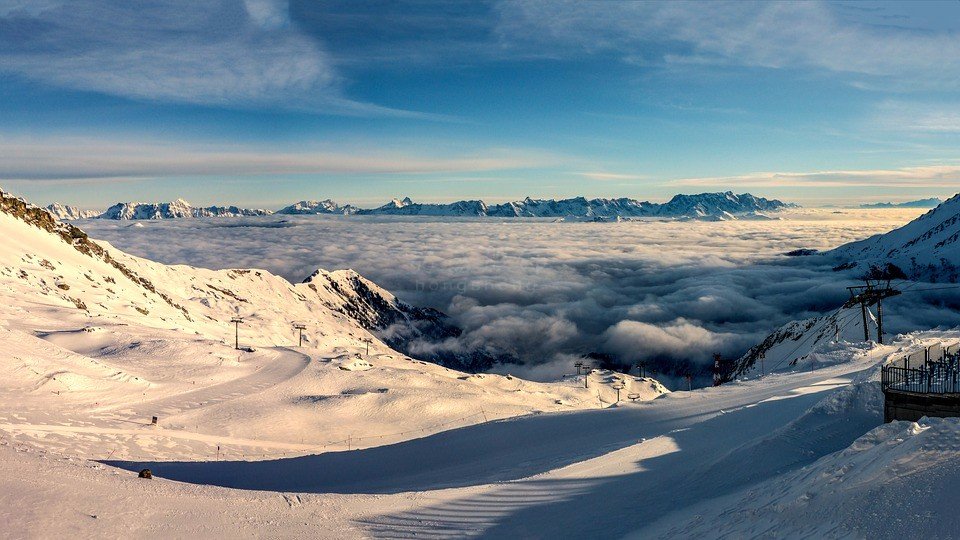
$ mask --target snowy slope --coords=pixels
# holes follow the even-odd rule
[[[184,218],[256,216],[269,215],[270,211],[259,209],[247,209],[234,206],[223,206],[195,207],[183,199],[179,199],[169,203],[141,203],[137,202],[117,203],[98,216],[93,216],[101,219],[130,220]]]
[[[871,264],[890,262],[900,267],[910,278],[955,282],[960,276],[960,193],[901,228],[842,246],[828,253],[843,262],[865,268]]]
[[[779,328],[737,360],[733,375],[737,377],[781,370],[808,369],[816,367],[822,363],[831,363],[830,352],[837,350],[846,351],[857,343],[867,347],[863,325],[863,312],[858,308],[842,309],[832,314],[800,321],[793,321]],[[871,312],[867,312],[867,323],[871,338],[876,340],[876,320]]]
[[[779,374],[739,384],[674,394],[652,402],[570,414],[544,414],[476,425],[382,447],[266,461],[229,459],[183,462],[141,460],[119,463],[125,471],[36,451],[9,438],[0,444],[0,492],[9,530],[21,536],[52,536],[68,529],[85,536],[240,536],[268,531],[275,536],[430,538],[494,537],[501,538],[668,537],[846,537],[901,538],[915,530],[934,536],[952,537],[957,530],[951,483],[958,429],[948,420],[921,436],[907,424],[892,424],[872,432],[882,421],[875,367],[887,354],[867,351],[848,361],[808,372]],[[138,480],[135,472],[146,465],[157,475],[153,481]]]
[[[636,537],[756,537],[772,535],[788,537],[831,538],[954,538],[960,531],[960,515],[954,510],[957,503],[955,485],[960,479],[956,442],[960,437],[960,418],[925,418],[918,422],[895,422],[876,427],[843,450],[826,456],[804,469],[766,481],[748,491],[740,492],[722,501],[713,501],[694,509],[698,519],[682,523],[665,519],[652,530],[645,530]]]

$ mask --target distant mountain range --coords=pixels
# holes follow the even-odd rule
[[[277,212],[281,214],[330,214],[484,217],[614,218],[647,217],[706,219],[710,218],[735,219],[739,216],[755,216],[759,213],[779,211],[796,205],[746,194],[737,195],[731,192],[690,195],[678,195],[666,203],[661,204],[627,198],[608,199],[602,198],[588,199],[581,197],[560,200],[526,198],[522,200],[500,204],[488,204],[481,200],[467,200],[443,204],[414,202],[409,198],[395,199],[380,207],[372,209],[361,209],[351,205],[342,206],[330,200],[320,202],[302,201]]]
[[[477,217],[536,217],[602,221],[626,218],[650,217],[715,221],[733,219],[774,219],[764,214],[797,206],[777,200],[730,192],[674,196],[668,203],[655,203],[627,198],[608,199],[579,197],[559,200],[526,198],[520,201],[489,205],[481,200],[469,200],[443,204],[431,203],[416,203],[409,198],[395,199],[378,208],[364,209],[349,204],[343,205],[329,199],[321,201],[300,201],[275,212],[284,215],[379,215]],[[129,220],[212,217],[263,216],[273,212],[260,209],[247,209],[229,206],[194,207],[182,199],[169,203],[118,203],[100,214],[54,203],[46,208],[61,220],[96,218],[101,219]]]
[[[939,198],[928,198],[919,200],[900,203],[882,202],[883,203],[864,204],[860,205],[860,208],[867,209],[902,208],[933,208],[941,204],[943,200]]]
[[[181,198],[169,203],[141,203],[137,202],[117,203],[103,212],[84,210],[72,206],[55,203],[45,208],[60,220],[95,219],[132,220],[149,220],[183,218],[259,216],[271,215],[271,211],[259,209],[248,209],[231,206],[194,207]]]

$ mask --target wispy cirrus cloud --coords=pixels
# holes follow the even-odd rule
[[[708,187],[723,186],[750,187],[878,187],[905,188],[948,188],[955,189],[960,183],[960,164],[907,167],[891,169],[853,170],[837,170],[802,172],[756,172],[739,175],[707,177],[684,178],[671,181],[671,185]]]
[[[97,180],[199,176],[262,176],[328,174],[439,174],[532,168],[556,163],[558,158],[539,151],[488,149],[467,154],[441,156],[411,151],[321,147],[292,150],[278,150],[255,146],[247,147],[237,145],[127,142],[116,140],[92,140],[88,138],[0,138],[0,179],[11,181]]]
[[[907,132],[924,135],[960,134],[960,103],[954,102],[917,102],[897,100],[885,100],[877,105],[873,124],[884,130],[900,132]]]
[[[735,65],[770,68],[808,68],[866,76],[856,81],[861,85],[875,86],[873,76],[888,89],[895,84],[910,88],[953,86],[960,72],[960,41],[956,36],[957,28],[919,29],[866,20],[861,13],[858,18],[846,17],[842,8],[826,2],[632,2],[586,3],[573,0],[532,0],[524,2],[503,1],[496,6],[499,19],[496,33],[504,47],[555,57],[611,51],[620,54],[625,61],[640,65]]]
[[[416,116],[420,114],[347,99],[341,91],[342,81],[322,44],[291,27],[286,1],[262,0],[196,2],[183,0],[137,3],[112,0],[46,1],[39,4],[16,2],[0,7],[0,72],[71,90],[88,91],[145,101],[235,107],[273,107],[282,109],[357,115]]]
[[[608,181],[641,180],[649,177],[644,175],[624,173],[613,173],[598,171],[594,171],[592,172],[583,172],[573,173],[578,176],[592,180],[603,181]]]

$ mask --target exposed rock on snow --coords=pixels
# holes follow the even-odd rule
[[[354,359],[347,362],[345,362],[339,365],[339,369],[347,371],[365,371],[369,370],[373,368],[372,364],[364,360],[360,359]]]
[[[350,317],[382,339],[387,345],[401,352],[439,363],[448,367],[470,371],[479,371],[488,368],[498,359],[482,351],[452,352],[433,352],[431,347],[418,347],[424,343],[433,343],[460,336],[462,331],[443,313],[435,309],[415,307],[399,300],[392,294],[352,270],[327,271],[320,268],[302,283],[313,291],[325,291],[337,300],[326,305],[332,309]]]

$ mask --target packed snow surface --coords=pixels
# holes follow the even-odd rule
[[[604,536],[636,538],[806,536],[893,538],[909,532],[909,525],[934,536],[956,532],[951,485],[960,427],[954,420],[882,425],[876,367],[890,349],[852,351],[845,362],[810,371],[782,373],[713,389],[674,393],[653,401],[575,412],[538,414],[476,424],[384,446],[311,453],[301,456],[207,455],[197,448],[192,455],[184,447],[198,443],[187,438],[141,450],[144,454],[168,452],[178,445],[185,456],[178,460],[107,456],[105,464],[83,460],[83,446],[120,435],[94,423],[56,422],[17,429],[3,427],[4,441],[0,446],[0,499],[13,535],[50,536],[68,531],[85,536],[191,536],[202,532],[222,537],[269,532],[277,536],[350,537],[422,537],[571,538],[594,537],[602,526]],[[127,428],[159,443],[165,427],[153,428],[145,423]],[[150,468],[155,477],[149,481],[135,478],[141,468]],[[19,407],[16,414],[26,423],[30,407]],[[891,526],[889,522],[904,514],[912,519]],[[69,440],[68,452],[55,446],[63,438]],[[37,395],[21,394],[21,398],[36,404]],[[917,334],[909,340],[938,339]],[[32,428],[37,439],[23,437]]]

